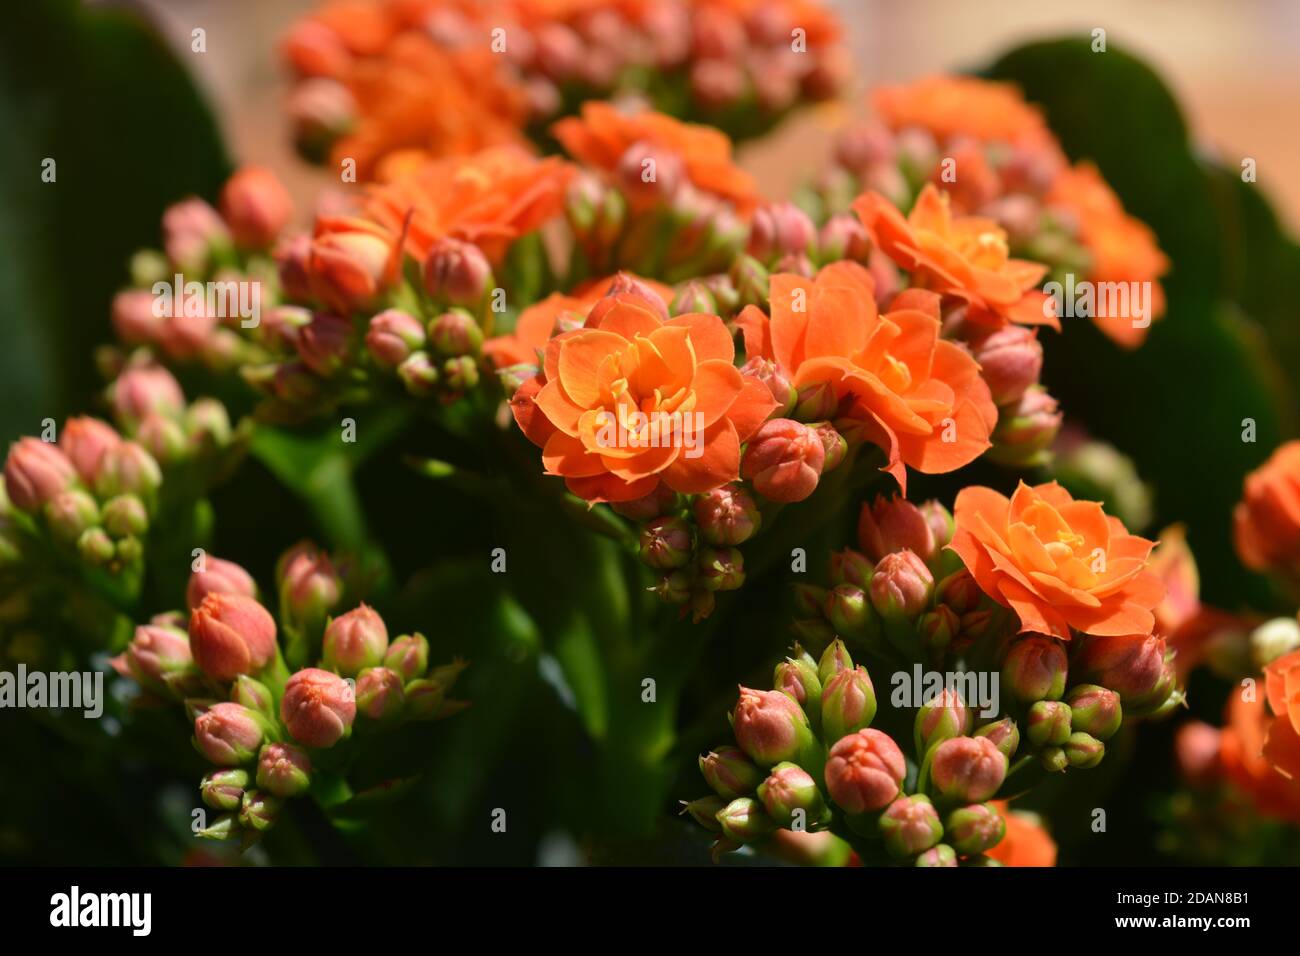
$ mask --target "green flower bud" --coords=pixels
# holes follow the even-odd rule
[[[1109,739],[1120,728],[1123,718],[1120,697],[1115,691],[1097,685],[1086,684],[1073,687],[1065,697],[1072,713],[1072,728],[1103,741]]]
[[[792,762],[782,762],[773,767],[769,775],[757,788],[757,796],[772,819],[781,826],[804,830],[821,821],[827,811],[827,807],[814,779],[807,771]]]
[[[982,853],[999,843],[1006,833],[1005,821],[997,809],[987,802],[958,808],[949,814],[945,823],[945,834],[948,841],[959,854],[966,855]]]
[[[1039,701],[1030,706],[1026,722],[1026,734],[1032,746],[1039,748],[1050,746],[1063,746],[1071,734],[1071,707],[1062,701]]]
[[[1104,757],[1105,747],[1103,743],[1087,733],[1077,732],[1070,734],[1063,748],[1069,765],[1078,768],[1091,768],[1097,766]]]
[[[757,799],[749,797],[740,797],[730,802],[717,816],[723,836],[728,839],[741,844],[757,841],[769,835],[777,829],[777,824],[767,813]]]

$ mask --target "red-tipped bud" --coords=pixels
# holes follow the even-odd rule
[[[313,295],[310,272],[310,260],[312,245],[312,238],[306,234],[297,234],[283,238],[278,244],[274,252],[274,257],[281,286],[286,297],[299,301],[310,299]]]
[[[371,318],[365,338],[367,349],[376,363],[385,368],[393,369],[407,359],[412,352],[425,345],[425,332],[422,323],[415,317],[399,309],[388,309]]]
[[[389,265],[393,252],[392,240],[368,228],[357,228],[344,231],[328,232],[315,238],[312,242],[309,258],[309,273],[313,294],[339,313],[348,314],[371,307],[389,280]]]
[[[938,583],[935,590],[935,604],[950,607],[957,615],[962,616],[978,609],[983,599],[983,593],[970,571],[963,568],[947,576]]]
[[[690,528],[683,518],[665,517],[652,520],[642,528],[639,541],[639,551],[642,561],[651,567],[666,570],[685,566],[690,560],[692,549],[692,538]]]
[[[850,548],[832,553],[830,563],[831,579],[834,584],[850,584],[866,590],[869,586],[874,570],[874,563],[863,554]]]
[[[418,634],[398,636],[389,646],[383,662],[384,666],[400,674],[405,681],[411,681],[423,675],[428,668],[429,646],[427,639],[423,635]]]
[[[287,683],[281,705],[281,718],[294,739],[305,746],[315,748],[329,748],[349,733],[356,715],[356,705],[352,687],[340,677],[327,671],[314,668],[306,668],[292,675]]]
[[[933,593],[934,579],[924,561],[914,553],[906,550],[884,555],[876,564],[869,587],[869,591],[873,605],[883,618],[897,620],[918,616],[928,607]]]
[[[961,618],[949,607],[940,604],[933,610],[922,614],[917,623],[917,633],[923,648],[935,659],[940,658],[948,649],[961,630]]]
[[[790,419],[775,419],[765,423],[749,442],[741,467],[742,476],[752,482],[757,492],[770,500],[789,503],[804,500],[815,491],[824,464],[825,452],[822,440],[812,428]]]
[[[120,419],[138,423],[153,412],[170,418],[179,415],[185,408],[184,395],[177,381],[166,368],[156,365],[128,368],[114,382],[111,389],[111,400],[114,412]]]
[[[1074,730],[1088,734],[1102,741],[1107,740],[1117,732],[1122,722],[1122,708],[1119,694],[1111,689],[1091,684],[1083,684],[1072,688],[1065,697],[1072,714],[1071,726]]]
[[[906,762],[900,749],[888,735],[874,729],[864,729],[841,739],[831,747],[825,770],[825,781],[832,800],[846,813],[859,814],[882,809],[897,799],[906,773]]]
[[[820,230],[818,241],[820,258],[823,262],[836,261],[846,259],[859,262],[865,262],[870,250],[870,240],[865,228],[857,218],[851,214],[842,213],[832,216]]]
[[[247,771],[242,769],[221,769],[211,771],[204,776],[200,784],[200,795],[204,803],[213,809],[230,812],[239,810],[244,794],[250,783],[250,777]]]
[[[630,145],[619,159],[616,170],[617,180],[632,206],[644,208],[671,201],[686,180],[685,165],[680,155],[661,146],[643,141],[639,141]]]
[[[388,631],[380,614],[364,604],[331,620],[324,632],[322,662],[326,668],[333,669],[344,677],[354,676],[365,668],[377,666],[381,663],[388,648]]]
[[[824,688],[832,678],[839,673],[853,669],[854,663],[844,642],[838,639],[833,639],[823,652],[818,664],[818,678]]]
[[[811,423],[810,427],[816,432],[823,444],[824,454],[823,473],[827,473],[833,470],[843,462],[848,453],[848,444],[846,438],[828,421]]]
[[[789,416],[794,410],[798,395],[790,381],[777,363],[759,356],[755,356],[748,359],[741,369],[742,374],[762,382],[768,389],[778,407],[771,414],[777,418]]]
[[[194,743],[201,754],[211,762],[223,766],[237,766],[252,761],[262,743],[264,733],[263,724],[255,712],[237,703],[222,702],[216,704],[196,717]]]
[[[257,786],[276,797],[290,798],[305,792],[310,785],[311,763],[306,753],[298,747],[285,743],[269,743],[263,746],[259,754],[256,777]]]
[[[852,638],[862,638],[869,635],[875,622],[875,615],[866,591],[857,585],[844,583],[837,585],[828,592],[822,610],[837,634]]]
[[[1104,759],[1105,747],[1102,742],[1089,734],[1082,732],[1075,732],[1070,734],[1063,747],[1066,758],[1071,767],[1085,769],[1097,766]]]
[[[238,816],[239,824],[247,830],[262,832],[274,825],[282,809],[282,800],[268,793],[256,790],[250,790],[245,792]]]
[[[328,556],[314,548],[307,548],[293,553],[283,560],[278,577],[282,613],[301,626],[324,621],[325,616],[341,599],[343,582]]]
[[[1030,706],[1026,719],[1026,736],[1033,747],[1038,748],[1064,745],[1071,734],[1071,708],[1065,702],[1053,700],[1040,700]]]
[[[743,751],[761,767],[768,767],[783,761],[796,759],[805,748],[811,736],[808,719],[802,708],[788,696],[778,691],[763,691],[740,687],[740,697],[732,716],[733,726],[737,742]]]
[[[946,844],[939,844],[925,851],[916,858],[915,867],[958,867],[957,854],[952,847]]]
[[[718,314],[718,305],[708,287],[701,280],[692,280],[683,284],[674,296],[670,308],[672,315],[680,315],[692,313],[701,313],[713,315]]]
[[[914,723],[914,735],[917,757],[922,757],[934,746],[945,740],[969,734],[973,720],[970,710],[957,692],[950,688],[945,688],[918,710]]]
[[[149,498],[161,486],[162,476],[160,468],[156,461],[143,446],[133,441],[125,441],[104,453],[94,490],[102,498],[108,498],[123,494],[135,495],[142,498]]]
[[[761,518],[759,510],[751,495],[737,485],[727,485],[699,496],[694,503],[694,515],[702,537],[708,543],[720,546],[736,546],[748,540],[760,528]]]
[[[769,776],[758,785],[757,795],[769,815],[780,825],[805,830],[822,819],[826,810],[825,803],[813,777],[795,763],[784,762],[773,767]]]
[[[1043,361],[1043,350],[1034,330],[1019,325],[1009,325],[979,341],[974,350],[974,354],[981,367],[981,375],[988,385],[995,404],[1001,406],[1020,401],[1028,388],[1038,383]]]
[[[975,731],[975,736],[989,739],[1009,762],[1019,748],[1020,738],[1018,727],[1013,718],[1007,717],[998,721],[982,726]]]
[[[689,574],[680,570],[675,570],[663,575],[653,587],[649,589],[658,596],[660,600],[672,604],[684,604],[692,599],[693,583]]]
[[[683,812],[688,814],[700,825],[715,833],[722,831],[718,820],[718,814],[723,811],[729,801],[716,795],[711,795],[687,802],[683,802]]]
[[[1005,778],[1007,767],[1007,760],[990,738],[961,736],[941,742],[930,755],[930,780],[936,794],[947,802],[974,803],[986,800],[995,794]]]
[[[1215,784],[1220,778],[1221,771],[1220,756],[1221,730],[1203,721],[1190,721],[1180,726],[1175,738],[1175,753],[1179,770],[1185,780],[1194,787],[1207,788]]]
[[[100,523],[100,510],[92,496],[78,488],[71,488],[55,495],[44,505],[43,510],[48,527],[55,538],[66,544],[74,544],[86,530]]]
[[[251,598],[256,598],[256,585],[250,574],[236,563],[209,556],[205,560],[203,568],[192,573],[186,588],[186,607],[192,611],[199,606],[207,595],[214,593],[236,594]]]
[[[81,479],[87,484],[93,486],[97,477],[104,455],[121,443],[122,439],[116,430],[101,420],[89,417],[76,417],[68,420],[65,424],[58,447],[73,465]]]
[[[1064,694],[1067,676],[1068,662],[1064,648],[1058,640],[1042,635],[1030,635],[1016,640],[1011,646],[1004,659],[1001,670],[1001,684],[1021,701],[1032,702],[1046,699],[1057,700]]]
[[[759,800],[749,797],[739,797],[729,803],[717,816],[723,836],[739,844],[756,841],[769,835],[778,828],[776,823],[767,813]]]
[[[892,802],[880,817],[879,826],[886,850],[896,859],[905,859],[924,852],[935,846],[945,833],[937,811],[928,797],[922,794],[909,796],[902,796]]]
[[[949,526],[947,535],[941,542],[937,539],[934,526],[935,508],[943,508],[932,501],[920,507],[899,496],[887,499],[879,495],[871,506],[863,505],[859,515],[858,532],[859,547],[871,560],[879,561],[887,554],[907,550],[911,551],[927,564],[933,560],[942,546],[951,538],[951,515],[946,516]]]
[[[876,714],[877,702],[870,676],[864,667],[859,666],[851,670],[844,670],[834,675],[823,687],[821,706],[822,735],[824,739],[834,741],[868,727]]]
[[[404,680],[400,674],[386,667],[371,667],[361,672],[356,682],[355,697],[357,710],[360,715],[375,721],[391,720],[401,713],[405,705]]]
[[[1097,637],[1089,635],[1085,637],[1076,659],[1076,665],[1082,678],[1117,692],[1126,708],[1145,701],[1157,687],[1163,674],[1166,649],[1165,639],[1152,636]]]
[[[796,404],[792,417],[801,422],[816,422],[834,418],[839,406],[839,399],[832,384],[828,382],[817,382],[798,389],[796,395]]]
[[[444,356],[455,357],[477,355],[483,342],[482,331],[473,317],[464,311],[452,310],[441,314],[431,321],[428,328],[429,340],[436,350]]]
[[[30,437],[24,437],[10,447],[4,470],[5,491],[14,506],[26,512],[34,512],[70,486],[77,479],[76,471],[71,461],[53,444]]]
[[[697,560],[697,575],[700,582],[707,591],[726,591],[735,590],[741,587],[745,578],[742,553],[736,548],[705,547],[700,549]]]
[[[945,827],[945,838],[957,853],[964,855],[980,854],[997,845],[1005,835],[1006,827],[1005,821],[996,808],[989,803],[978,803],[956,809],[948,815]]]
[[[129,674],[142,685],[157,691],[165,691],[171,678],[193,671],[193,661],[188,636],[178,628],[164,625],[151,624],[138,626],[135,630],[132,640],[120,659]]]
[[[728,801],[744,795],[751,794],[763,779],[763,773],[738,747],[728,745],[716,748],[699,758],[699,767],[708,784],[719,796]]]
[[[288,99],[286,110],[290,120],[294,144],[304,157],[312,161],[323,160],[328,154],[331,146],[355,126],[357,119],[357,103],[350,91],[342,83],[323,77],[315,77],[297,84]]]
[[[816,228],[807,214],[791,202],[783,201],[762,205],[754,212],[746,251],[760,261],[771,262],[785,255],[806,253],[810,251],[816,237]]]
[[[1007,405],[1000,412],[998,424],[992,435],[993,445],[988,454],[992,460],[1016,467],[1031,467],[1045,462],[1050,454],[1049,449],[1061,426],[1063,415],[1059,410],[1057,401],[1040,386],[1031,386],[1016,403]]]
[[[208,266],[212,247],[228,244],[229,234],[220,216],[209,204],[198,198],[189,198],[166,208],[162,218],[163,247],[171,263],[183,273],[199,272]]]
[[[670,317],[669,308],[654,287],[634,274],[620,271],[611,282],[605,294],[605,298],[630,295],[640,298],[662,320],[666,322]]]
[[[815,667],[805,655],[786,659],[776,666],[773,683],[774,689],[781,691],[789,696],[799,704],[806,714],[820,713],[822,686]]]
[[[677,493],[661,483],[654,491],[641,498],[633,499],[629,501],[612,503],[610,507],[619,514],[633,521],[647,521],[670,512],[676,507]]]
[[[190,647],[195,664],[207,675],[219,681],[230,681],[242,674],[253,674],[262,670],[274,659],[276,652],[276,628],[274,620],[264,607],[251,597],[237,594],[209,593],[194,610],[189,621]]]
[[[313,314],[309,323],[300,329],[295,341],[296,351],[303,364],[319,375],[328,377],[341,370],[348,362],[352,352],[353,325],[350,320],[328,313],[318,312]]]
[[[238,170],[225,184],[220,199],[221,212],[237,244],[246,248],[260,249],[270,246],[292,217],[293,211],[292,201],[286,189],[271,170],[258,166],[246,166]]]

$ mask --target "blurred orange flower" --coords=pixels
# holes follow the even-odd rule
[[[1269,664],[1264,671],[1267,699],[1275,717],[1269,728],[1262,753],[1284,777],[1300,787],[1300,649],[1285,655]]]
[[[766,386],[735,369],[732,337],[718,316],[685,313],[665,321],[652,304],[638,295],[622,294],[601,299],[601,309],[590,325],[549,339],[541,373],[511,402],[521,429],[541,447],[547,474],[563,476],[570,491],[589,501],[626,501],[651,493],[662,483],[683,494],[708,491],[739,477],[740,446],[776,407]]]
[[[720,131],[706,126],[684,123],[663,114],[651,111],[624,113],[609,103],[594,101],[583,104],[580,117],[568,117],[554,124],[553,133],[569,154],[583,163],[608,172],[614,172],[630,148],[639,144],[663,150],[681,159],[688,180],[701,191],[729,200],[740,214],[747,214],[761,200],[754,178],[733,163],[731,141]]]
[[[1169,269],[1169,261],[1158,246],[1153,231],[1141,221],[1126,214],[1120,201],[1093,164],[1084,162],[1058,173],[1046,197],[1047,205],[1068,210],[1077,221],[1079,237],[1091,257],[1088,280],[1094,282],[1151,282],[1148,324],[1136,326],[1130,316],[1097,317],[1093,320],[1105,334],[1122,346],[1134,349],[1145,340],[1150,322],[1161,317],[1165,310],[1164,292],[1159,280]]]
[[[1052,867],[1056,866],[1057,850],[1055,842],[1038,821],[1036,815],[1012,810],[1007,801],[994,801],[994,805],[1002,815],[1006,824],[1006,831],[1002,840],[986,852],[987,856],[1010,867]]]
[[[969,137],[985,142],[1004,142],[1012,144],[1033,144],[1054,140],[1040,111],[1026,102],[1017,87],[1011,84],[950,75],[931,75],[907,85],[888,86],[877,89],[872,96],[874,109],[885,123],[893,129],[915,126],[926,129],[940,139],[957,136]]]
[[[965,301],[969,321],[995,328],[1011,323],[1059,326],[1050,297],[1035,288],[1047,273],[1046,265],[1010,258],[1005,230],[991,220],[978,217],[953,217],[947,196],[927,183],[907,218],[880,193],[870,192],[858,198],[852,206],[875,243],[899,266],[912,273],[914,285]]]
[[[1281,749],[1286,749],[1285,758],[1294,758],[1298,752],[1295,744],[1278,742],[1294,732],[1287,720],[1270,717],[1263,698],[1238,691],[1230,695],[1225,716],[1225,725],[1220,736],[1219,762],[1226,778],[1251,797],[1253,803],[1262,812],[1275,817],[1300,823],[1300,787],[1295,776],[1288,778],[1275,762]],[[1274,731],[1280,723],[1287,725],[1280,730],[1281,738],[1274,738]],[[1269,739],[1274,741],[1270,752]]]
[[[1288,571],[1300,556],[1300,441],[1290,441],[1278,447],[1264,464],[1247,476],[1244,483],[1243,498],[1234,511],[1234,536],[1238,556],[1247,567],[1257,571],[1272,570]]]
[[[926,473],[948,472],[968,463],[990,446],[989,437],[998,415],[975,360],[962,347],[941,338],[937,295],[912,291],[895,298],[893,311],[878,313],[871,274],[858,263],[843,261],[826,266],[811,279],[789,274],[774,274],[770,281],[771,320],[752,305],[736,320],[745,337],[747,358],[758,356],[777,362],[798,390],[824,383],[832,388],[842,416],[860,421],[865,435],[889,455],[886,468],[906,491],[906,465]]]
[[[1155,625],[1154,610],[1165,597],[1165,586],[1148,565],[1153,542],[1128,533],[1119,519],[1106,515],[1098,502],[1077,501],[1055,481],[1031,487],[1021,482],[1010,500],[987,487],[969,486],[957,494],[954,510],[956,528],[951,545],[987,595],[1018,614],[1023,629],[1070,639],[1071,629],[1102,636],[1150,635]]]
[[[418,168],[371,189],[363,207],[365,214],[395,235],[400,233],[410,214],[406,251],[422,262],[435,240],[447,236],[477,244],[494,264],[500,262],[510,244],[562,212],[563,195],[574,168],[559,158],[537,158],[517,147],[501,147],[466,156],[424,161]]]

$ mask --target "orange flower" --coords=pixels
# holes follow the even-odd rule
[[[862,422],[864,435],[887,452],[886,470],[906,489],[906,465],[926,473],[948,472],[969,463],[990,446],[989,436],[998,419],[996,409],[974,359],[961,347],[940,337],[939,301],[936,295],[915,290],[895,297],[892,312],[878,314],[870,272],[855,262],[843,261],[826,266],[812,279],[784,273],[770,277],[771,320],[755,307],[748,307],[736,321],[744,333],[747,356],[775,360],[797,389],[828,383],[841,405],[840,415]]]
[[[564,192],[574,168],[558,158],[539,159],[516,147],[501,147],[469,156],[429,161],[395,180],[373,187],[364,204],[364,214],[396,235],[411,215],[406,244],[407,253],[422,262],[435,240],[448,236],[477,244],[494,264],[501,261],[511,243],[561,213]]]
[[[1270,663],[1264,670],[1267,699],[1275,717],[1269,728],[1262,755],[1284,776],[1300,786],[1300,650],[1293,651]]]
[[[970,77],[931,75],[906,86],[888,86],[877,89],[873,95],[873,106],[883,121],[894,129],[915,126],[925,128],[940,139],[956,136],[966,136],[985,142],[1004,142],[1014,144],[1035,144],[1054,140],[1040,111],[1026,102],[1017,87],[1012,84],[986,81]]]
[[[366,219],[351,217],[319,217],[308,257],[308,273],[313,293],[337,311],[345,314],[369,308],[383,290],[396,281],[400,266],[399,236]]]
[[[603,298],[585,327],[549,339],[540,375],[520,389],[511,403],[519,425],[541,447],[547,473],[564,477],[569,490],[588,501],[624,501],[647,495],[663,483],[679,493],[704,493],[739,477],[740,447],[776,407],[767,387],[735,369],[733,341],[720,317],[689,313],[664,321],[641,296],[622,294]]]
[[[1119,520],[1104,513],[1100,503],[1074,500],[1067,491],[1054,482],[1031,487],[1021,482],[1010,500],[985,486],[967,487],[957,495],[954,511],[956,529],[950,547],[957,553],[986,594],[1017,613],[1023,629],[1070,639],[1071,629],[1102,636],[1150,635],[1155,625],[1154,610],[1164,598],[1164,585],[1148,566],[1153,542],[1129,534]]]
[[[1300,558],[1300,441],[1290,441],[1278,447],[1265,463],[1245,478],[1243,498],[1234,511],[1234,526],[1236,550],[1241,561],[1248,567],[1256,571],[1273,570],[1289,571]]]
[[[1051,837],[1039,823],[1037,815],[1011,810],[1007,801],[994,801],[994,805],[1002,815],[1006,824],[1006,831],[1002,840],[986,852],[987,856],[1000,862],[1009,867],[1052,867],[1056,866],[1057,848]]]
[[[1287,754],[1281,754],[1284,745],[1279,742],[1293,739],[1294,731],[1289,722],[1281,718],[1270,718],[1263,699],[1236,692],[1230,695],[1225,716],[1225,725],[1220,736],[1219,760],[1225,776],[1237,787],[1246,793],[1261,812],[1277,818],[1300,823],[1300,786],[1294,773],[1289,779],[1275,762],[1280,755],[1288,758],[1286,765],[1295,767],[1291,762],[1300,750],[1300,742],[1286,745]]]
[[[658,148],[681,159],[689,182],[701,190],[730,201],[741,215],[750,212],[761,200],[754,178],[733,163],[731,142],[726,135],[711,127],[684,123],[660,113],[649,111],[632,114],[622,112],[609,103],[594,101],[583,105],[580,117],[568,117],[554,124],[552,133],[570,155],[585,164],[607,172],[614,172],[629,149],[638,144]]]
[[[1159,248],[1153,232],[1146,224],[1126,214],[1117,196],[1091,163],[1081,163],[1058,174],[1045,200],[1047,205],[1065,208],[1077,219],[1079,238],[1090,254],[1091,262],[1088,277],[1091,282],[1150,282],[1150,313],[1145,324],[1135,326],[1131,316],[1097,317],[1093,320],[1105,334],[1124,347],[1135,348],[1145,339],[1150,322],[1161,317],[1165,310],[1165,297],[1158,279],[1168,271],[1169,261]]]
[[[1010,258],[1006,234],[994,221],[978,217],[952,217],[948,197],[927,183],[906,219],[886,198],[873,191],[858,198],[852,206],[877,245],[897,264],[912,273],[913,284],[967,302],[967,319],[997,329],[1011,322],[1028,325],[1044,324],[1060,329],[1050,297],[1035,288],[1048,270],[1043,264]]]

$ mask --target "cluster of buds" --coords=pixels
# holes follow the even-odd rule
[[[862,863],[926,866],[999,865],[990,856],[1007,829],[1001,809],[989,802],[1002,790],[1016,745],[1014,724],[1006,734],[992,724],[972,734],[972,715],[957,693],[945,692],[914,712],[915,749],[909,757],[907,743],[872,724],[898,725],[907,715],[878,701],[868,669],[854,663],[844,643],[836,639],[817,660],[799,648],[776,668],[773,690],[742,689],[731,719],[736,744],[719,746],[700,758],[700,770],[714,793],[687,803],[685,811],[716,836],[715,855],[751,844],[763,849],[778,831],[809,832],[829,831],[852,846]]]
[[[439,720],[462,710],[466,703],[448,698],[466,662],[429,667],[429,642],[419,633],[390,638],[384,620],[365,603],[335,617],[323,617],[337,600],[343,584],[326,556],[303,544],[284,556],[279,574],[283,629],[260,600],[254,577],[234,562],[211,558],[190,577],[186,592],[187,611],[160,615],[137,628],[126,650],[112,661],[119,673],[136,681],[149,699],[182,703],[193,724],[195,750],[217,768],[205,775],[199,787],[204,804],[222,814],[199,832],[200,837],[223,840],[239,837],[246,847],[275,823],[287,798],[316,794],[328,802],[348,786],[337,770],[338,759],[322,759],[323,752],[345,745],[357,729],[389,730],[405,722]],[[315,618],[324,620],[318,658],[290,672],[278,638],[283,631],[292,645]]]
[[[495,0],[470,5],[439,0],[385,0],[365,20],[366,38],[354,37],[347,17],[312,14],[292,25],[281,48],[296,81],[289,108],[297,144],[306,157],[320,161],[355,131],[356,140],[383,145],[368,161],[375,164],[407,144],[418,142],[445,153],[503,139],[544,138],[545,124],[589,100],[637,96],[662,109],[671,105],[681,118],[707,121],[738,137],[758,134],[802,101],[832,98],[844,83],[849,67],[837,20],[820,5],[779,1],[743,9],[725,2],[688,3],[676,0],[646,4],[603,2],[545,8],[515,0]],[[444,98],[448,108],[457,105],[465,129],[447,130],[438,112],[419,107],[430,95]],[[411,84],[427,84],[428,90],[411,93]]]

